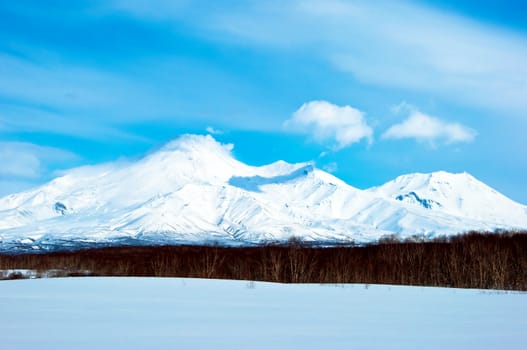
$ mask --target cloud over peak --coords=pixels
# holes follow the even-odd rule
[[[328,144],[333,148],[337,150],[347,147],[364,139],[371,143],[373,136],[373,130],[367,123],[363,112],[350,106],[339,106],[326,101],[310,101],[302,105],[285,123],[286,128],[295,132],[309,135],[314,141],[324,144]]]
[[[49,163],[58,164],[77,159],[76,155],[68,151],[52,147],[43,146],[22,142],[0,142],[0,164],[3,164],[0,168],[0,178],[28,179],[40,177]]]

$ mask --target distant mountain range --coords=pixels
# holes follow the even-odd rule
[[[0,198],[0,251],[58,249],[95,245],[144,244],[214,243],[237,245],[284,241],[293,237],[312,242],[373,242],[386,235],[431,237],[456,234],[470,230],[486,230],[527,228],[527,207],[509,199],[467,173],[453,174],[441,171],[433,173],[403,175],[381,186],[363,190],[352,187],[334,176],[317,168],[311,163],[290,164],[282,161],[259,167],[249,166],[233,158],[230,146],[219,143],[210,136],[185,135],[169,143],[159,150],[137,161],[122,161],[73,169],[62,176],[38,188]]]

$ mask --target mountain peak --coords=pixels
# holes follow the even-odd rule
[[[133,165],[135,173],[139,173],[141,177],[148,173],[148,176],[157,178],[159,183],[177,183],[181,185],[194,182],[205,183],[220,183],[225,182],[233,175],[243,175],[251,172],[251,167],[236,160],[231,153],[233,144],[222,144],[209,135],[197,135],[187,134],[179,137],[169,142],[159,149]]]
[[[430,173],[414,173],[402,175],[393,180],[388,182],[381,186],[370,189],[370,191],[384,194],[395,198],[396,197],[404,196],[411,193],[413,197],[420,197],[424,196],[437,198],[451,198],[454,196],[458,196],[465,192],[484,191],[496,192],[478,180],[467,172],[456,173],[452,173],[444,171],[437,171]]]
[[[429,182],[444,181],[450,181],[474,180],[475,178],[467,172],[453,173],[441,170],[433,172],[427,173],[413,173],[401,175],[394,180],[398,182],[413,181]]]
[[[448,180],[455,179],[459,181],[464,180],[470,180],[468,181],[477,180],[472,175],[465,171],[457,173],[453,173],[441,170],[435,172],[429,173],[429,174],[432,179],[443,180]]]
[[[434,209],[456,216],[484,221],[506,223],[512,225],[525,215],[525,208],[518,206],[511,200],[466,172],[456,173],[450,173],[443,170],[431,173],[418,173],[402,175],[393,180],[388,182],[381,186],[369,189],[373,193],[390,199],[399,201],[411,206],[416,206],[426,209]]]
[[[425,173],[412,173],[399,176],[393,180],[381,186],[370,189],[373,191],[377,191],[402,194],[401,192],[408,191],[414,191],[418,190],[420,192],[427,191],[436,192],[449,191],[454,188],[462,189],[465,188],[471,188],[479,186],[488,187],[467,172],[456,173],[452,173],[444,171],[435,171],[437,172]]]

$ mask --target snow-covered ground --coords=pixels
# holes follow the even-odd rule
[[[0,348],[5,349],[247,349],[519,349],[527,345],[527,294],[453,289],[370,285],[287,285],[255,282],[183,279],[132,278],[67,278],[6,281],[0,283]]]

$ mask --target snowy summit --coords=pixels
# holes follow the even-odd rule
[[[456,234],[470,230],[485,230],[527,228],[527,207],[511,200],[466,173],[454,174],[443,172],[403,175],[381,186],[364,190],[357,189],[309,163],[290,164],[282,161],[259,167],[246,165],[232,157],[232,145],[219,144],[212,136],[186,135],[171,142],[156,152],[134,162],[118,162],[72,169],[63,176],[32,190],[0,198],[0,250],[51,249],[99,244],[143,244],[188,243],[252,244],[287,240],[293,236],[310,242],[372,242],[384,236],[393,234],[405,237],[417,235],[427,237]]]

